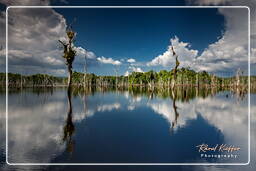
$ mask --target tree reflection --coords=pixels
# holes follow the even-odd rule
[[[74,140],[73,142],[72,137],[73,133],[74,135],[75,127],[72,120],[72,89],[70,86],[67,91],[68,104],[68,108],[67,117],[65,125],[63,129],[63,142],[66,142],[66,150],[71,153],[73,152],[74,148]]]
[[[179,115],[177,108],[178,110],[178,108],[176,104],[176,95],[174,90],[172,88],[171,92],[172,96],[172,103],[173,101],[172,106],[174,111],[175,117],[173,121],[172,120],[171,131],[172,133],[174,129],[177,124],[178,119]],[[183,95],[185,95],[184,93]]]

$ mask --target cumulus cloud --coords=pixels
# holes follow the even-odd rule
[[[128,76],[130,74],[129,71],[126,71],[124,74],[124,76]]]
[[[76,53],[75,62],[74,60],[73,68],[75,68],[77,70],[84,68],[85,62],[86,62],[87,67],[95,66],[98,65],[97,55],[93,52],[85,49],[85,48],[78,46],[80,47],[75,47]]]
[[[64,63],[62,59],[62,51],[57,40],[61,39],[65,36],[66,28],[66,21],[64,17],[56,12],[52,9],[42,9],[10,8],[8,11],[8,58],[9,72],[16,72],[21,71],[21,73],[26,74],[35,73],[31,68],[31,66],[36,66],[38,72],[47,73],[53,69],[57,72],[65,67]],[[1,55],[1,60],[6,56]],[[5,14],[1,16],[1,21],[3,18]],[[6,40],[2,39],[1,43]],[[4,24],[2,21],[0,25]],[[14,5],[12,4],[7,4],[8,5]]]
[[[203,53],[197,58],[200,62],[198,69],[210,71],[222,70],[223,71],[234,71],[241,67],[246,72],[248,68],[248,22],[247,18],[248,12],[246,8],[240,9],[234,9],[222,8],[218,11],[225,17],[226,21],[226,29],[221,39],[214,43],[209,45],[207,49],[205,49]]]
[[[145,72],[139,67],[131,67],[131,70],[134,72]]]
[[[24,72],[33,72],[28,69],[31,65],[39,67],[36,71],[46,73],[63,73],[65,66],[62,56],[62,51],[59,44],[56,40],[61,39],[65,36],[66,21],[64,17],[52,9],[9,9],[9,66],[14,66],[8,68],[14,68],[10,72],[22,71],[22,67]],[[204,50],[202,54],[198,54],[197,50],[191,48],[190,43],[181,41],[177,36],[171,39],[171,44],[166,51],[156,57],[146,64],[149,66],[173,66],[175,60],[171,53],[170,46],[174,46],[175,50],[179,56],[181,63],[180,67],[185,67],[189,66],[194,69],[199,70],[205,70],[210,72],[227,71],[234,71],[240,67],[246,74],[248,58],[247,51],[247,27],[248,23],[246,19],[247,15],[247,9],[234,9],[222,8],[217,11],[225,17],[226,28],[223,36],[216,42],[211,44]],[[76,47],[77,53],[76,59],[74,63],[74,69],[78,65],[83,65],[85,55],[92,64],[99,63],[117,65],[122,65],[121,61],[111,58],[101,57],[97,57],[94,52],[89,51],[82,47]],[[254,9],[255,1],[247,1],[249,3],[235,2],[227,0],[223,1],[203,0],[197,0],[192,3],[203,5],[209,4],[213,5],[229,3],[233,5],[249,5]],[[256,62],[256,58],[255,54],[256,48],[255,42],[256,38],[256,26],[255,21],[251,21],[251,62],[255,67]],[[33,1],[27,0],[22,2],[23,5],[48,5],[50,1]],[[5,49],[0,50],[0,70],[4,72],[5,60]],[[0,24],[4,29],[5,21],[5,12],[0,12]],[[0,32],[0,45],[5,45],[5,31]],[[131,58],[125,61],[134,66],[138,66],[138,62],[135,59]],[[0,2],[9,5],[19,5],[22,3],[3,0]],[[252,18],[256,17],[255,10],[251,10]]]
[[[189,43],[180,41],[178,37],[176,35],[175,37],[170,39],[171,45],[169,46],[168,47],[167,51],[166,51],[162,54],[158,56],[151,61],[147,63],[147,66],[155,66],[159,65],[164,66],[170,66],[174,64],[175,63],[175,59],[173,56],[171,48],[173,46],[175,50],[175,51],[179,56],[179,60],[183,62],[181,62],[181,67],[184,66],[184,67],[187,66],[192,63],[192,62],[198,54],[198,51],[196,50],[190,49],[190,45],[191,46]]]
[[[96,57],[96,56],[93,52],[89,51],[88,51],[85,49],[81,47],[75,47],[76,52],[77,56],[81,57],[82,58],[86,57],[86,59],[95,59]]]
[[[156,57],[151,61],[146,64],[149,66],[154,66],[158,65],[165,66],[171,66],[175,64],[175,59],[172,54],[171,47],[172,45],[179,57],[179,61],[181,62],[180,67],[187,67],[189,66],[193,69],[200,71],[204,70],[206,71],[215,73],[220,72],[228,72],[234,74],[238,68],[242,69],[246,74],[248,70],[248,12],[246,8],[219,8],[217,11],[225,17],[225,30],[222,37],[217,42],[210,44],[200,55],[197,50],[191,49],[191,44],[189,43],[180,41],[178,37],[173,38],[170,40],[171,44],[166,51],[162,54]],[[251,59],[252,63],[256,61],[252,55]],[[252,52],[255,52],[254,48],[252,48]]]
[[[139,67],[130,66],[129,69],[133,72],[139,72],[143,73],[144,71]],[[127,76],[131,73],[128,71],[126,71],[124,75],[125,76]]]
[[[8,52],[8,64],[9,72],[28,74],[42,73],[64,75],[66,67],[62,57],[63,53],[62,48],[58,40],[66,40],[66,29],[67,25],[64,17],[53,9],[47,8],[42,9],[38,8],[10,8],[8,11],[8,41],[9,45]],[[109,58],[102,57],[98,58],[95,53],[80,46],[75,48],[77,54],[73,66],[74,68],[79,69],[84,64],[86,56],[87,66],[96,65],[102,63],[117,65],[121,65],[120,61]],[[0,62],[1,68],[0,73],[5,71],[5,31],[0,31],[0,45],[4,45],[0,50]],[[21,3],[12,1],[7,1],[3,0],[0,3],[7,5],[50,5],[49,1],[34,1],[26,0]],[[5,28],[5,11],[0,11],[0,23],[1,27]]]
[[[90,51],[87,50],[82,47],[75,47],[76,53],[77,54],[76,59],[74,63],[75,66],[83,65],[85,61],[84,61],[86,56],[87,64],[88,65],[97,65],[99,63],[105,64],[120,65],[122,64],[122,62],[118,60],[114,60],[113,58],[108,58],[101,56],[103,57],[97,57],[97,56],[94,52]]]
[[[115,60],[111,58],[99,57],[98,56],[97,60],[102,63],[107,64],[117,65],[121,65],[122,64],[119,60]]]
[[[135,63],[137,61],[135,59],[131,58],[126,61],[129,63]]]
[[[229,49],[233,57],[231,63],[225,64],[227,68],[232,68],[242,67],[246,72],[247,68],[247,62],[245,61],[248,57],[246,51],[248,46],[247,41],[248,35],[247,28],[248,30],[247,10],[246,8],[242,9],[236,9],[220,8],[219,11],[225,18],[226,22],[226,30],[221,40],[220,40],[207,49],[205,54],[202,55],[202,58],[210,54],[210,51],[221,51],[226,55],[228,55],[225,49]],[[255,54],[256,48],[256,19],[255,21],[256,13],[256,1],[254,0],[239,1],[227,0],[197,0],[193,1],[191,0],[187,0],[188,4],[199,5],[215,5],[244,6],[248,6],[250,9],[250,19],[251,19],[250,23],[251,57],[251,70],[252,74],[256,74],[256,52]],[[235,47],[239,47],[241,51],[239,52],[232,52],[232,48],[237,48]],[[242,62],[239,61],[239,58],[243,58],[245,60]],[[211,66],[207,65],[203,67],[209,68]],[[216,50],[211,47],[216,47]],[[218,66],[213,66],[214,69]]]

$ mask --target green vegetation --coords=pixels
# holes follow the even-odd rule
[[[170,87],[171,81],[174,77],[172,69],[171,71],[163,70],[156,72],[152,70],[144,73],[138,72],[132,72],[129,76],[129,81],[127,76],[100,76],[93,74],[86,74],[78,72],[72,72],[72,86],[92,86],[107,87],[114,86],[118,85],[118,87],[139,86],[147,86],[151,88],[156,87]],[[248,82],[248,76],[239,76],[239,85],[237,85],[238,76],[228,77],[218,77],[214,75],[208,73],[204,71],[202,72],[196,72],[188,68],[177,69],[176,82],[176,86],[192,86],[205,87],[209,86],[214,87],[238,87],[247,88]],[[10,87],[24,87],[55,86],[66,86],[68,82],[68,78],[64,77],[59,77],[51,76],[46,74],[42,74],[28,75],[28,76],[17,74],[9,73],[8,78],[8,82]],[[3,88],[5,85],[6,76],[5,73],[0,73],[0,84]],[[256,76],[251,76],[251,87],[255,89],[256,81]]]
[[[8,83],[10,87],[33,87],[48,86],[52,86],[65,84],[67,82],[67,78],[62,77],[58,77],[52,76],[45,74],[25,75],[10,73],[8,73]],[[2,87],[6,85],[6,73],[0,73],[0,86],[2,86]]]

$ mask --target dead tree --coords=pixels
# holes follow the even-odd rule
[[[176,84],[177,76],[178,65],[179,67],[180,63],[178,59],[178,56],[174,50],[173,46],[172,45],[171,49],[173,53],[173,57],[174,56],[176,61],[175,66],[175,68],[173,70],[173,77],[171,83],[171,87],[173,90]]]
[[[67,38],[68,38],[68,42],[64,42],[60,40],[59,41],[63,46],[63,58],[66,60],[65,63],[67,65],[68,73],[69,73],[68,78],[68,87],[70,87],[72,83],[72,65],[75,58],[76,52],[73,45],[74,40],[76,32],[72,31],[71,27],[69,27],[66,32]]]
[[[85,54],[85,58],[84,71],[84,89],[86,85],[86,81],[87,67],[87,59]]]
[[[116,78],[115,80],[117,81],[115,81],[116,85],[116,90],[118,87],[118,73],[119,69],[117,68],[118,67],[114,68],[114,70]]]

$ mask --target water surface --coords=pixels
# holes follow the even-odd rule
[[[206,90],[199,92],[194,89],[173,91],[149,91],[141,88],[118,91],[105,89],[80,91],[74,90],[70,101],[72,103],[70,108],[66,89],[26,89],[17,91],[11,90],[9,94],[8,135],[8,162],[13,163],[200,163],[204,162],[219,163],[246,163],[248,159],[248,95],[239,96],[229,91],[220,91]],[[222,144],[234,145],[242,149],[231,154],[239,156],[236,158],[202,158],[196,146],[203,143],[211,145]],[[228,154],[225,152],[217,154]],[[2,100],[5,95],[1,95]]]

